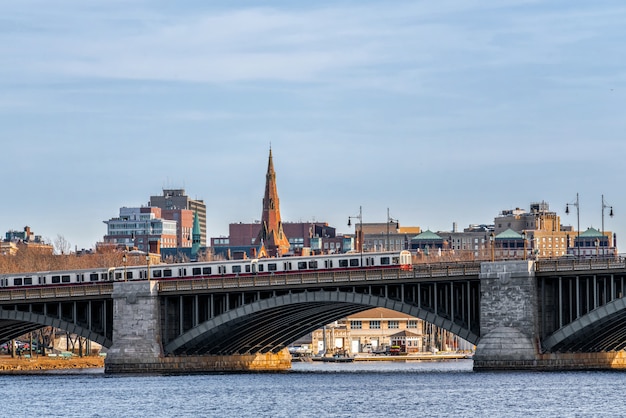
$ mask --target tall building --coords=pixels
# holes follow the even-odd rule
[[[163,193],[162,196],[150,196],[149,206],[156,207],[166,210],[189,210],[198,214],[200,229],[200,240],[201,246],[205,246],[207,242],[206,219],[206,205],[203,200],[195,200],[186,195],[184,189],[163,189]]]
[[[550,211],[548,203],[542,201],[538,203],[531,203],[529,212],[523,209],[503,210],[499,216],[494,219],[495,247],[496,256],[507,257],[529,257],[543,258],[548,257],[559,257],[567,254],[567,249],[573,245],[575,234],[570,228],[566,228],[561,225],[559,216],[554,212]]]
[[[160,248],[174,248],[178,246],[177,237],[177,221],[164,219],[161,216],[161,209],[157,207],[151,207],[133,208],[121,207],[119,213],[119,217],[103,221],[107,226],[107,235],[104,236],[104,242],[106,243],[130,247],[135,247],[142,251],[153,253],[160,253]]]
[[[270,147],[266,181],[265,192],[263,200],[263,208],[261,220],[261,226],[255,244],[261,249],[260,253],[264,252],[271,257],[280,256],[289,252],[290,244],[288,239],[283,230],[283,225],[281,219],[276,182],[276,175],[273,164],[272,152]]]

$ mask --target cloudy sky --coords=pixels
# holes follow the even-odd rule
[[[601,228],[602,198],[615,209],[614,219],[605,210],[605,227],[626,239],[625,141],[626,63],[626,4],[621,0],[560,0],[322,1],[310,2],[194,1],[178,2],[146,0],[102,1],[0,0],[0,151],[3,175],[0,232],[28,226],[51,242],[60,234],[74,247],[91,248],[107,231],[103,221],[118,215],[120,206],[139,207],[164,188],[185,188],[188,195],[207,202],[208,236],[228,235],[228,224],[260,219],[268,153],[272,147],[283,221],[327,221],[341,232],[349,232],[346,219],[362,210],[364,222],[385,222],[388,211],[403,224],[441,231],[474,223],[491,223],[500,211],[546,200],[564,223],[576,227],[576,207],[568,217],[563,210],[579,196],[580,226]]]

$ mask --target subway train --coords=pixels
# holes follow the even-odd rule
[[[392,268],[408,270],[412,268],[412,256],[408,250],[392,252],[371,252],[305,256],[202,262],[148,265],[61,271],[49,271],[0,275],[0,288],[13,288],[70,285],[116,281],[128,280],[145,280],[149,278],[155,280],[232,277],[254,275],[265,275],[355,269],[375,269]]]

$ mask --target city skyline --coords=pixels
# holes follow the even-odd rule
[[[625,123],[620,111],[626,98],[626,74],[620,61],[626,9],[619,1],[567,2],[504,1],[492,6],[479,2],[325,2],[297,4],[275,1],[258,8],[247,2],[171,5],[148,2],[87,4],[69,1],[51,3],[35,0],[0,5],[3,21],[1,56],[7,64],[0,68],[0,130],[5,177],[0,231],[20,230],[27,225],[50,242],[62,234],[73,247],[90,248],[107,233],[104,221],[117,215],[119,208],[145,205],[164,188],[184,188],[190,197],[206,201],[208,237],[227,236],[229,223],[260,220],[268,150],[272,148],[283,222],[326,221],[341,234],[355,230],[346,223],[362,209],[364,223],[385,222],[388,210],[403,225],[436,231],[492,222],[501,210],[529,207],[530,202],[547,202],[565,225],[577,226],[577,208],[580,213],[580,230],[602,227],[601,195],[616,214],[610,219],[605,209],[605,229],[617,233],[617,246],[626,227],[626,197],[620,192]]]

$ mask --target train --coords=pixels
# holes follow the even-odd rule
[[[131,280],[156,280],[234,277],[252,275],[267,275],[355,269],[378,269],[393,268],[407,270],[412,269],[412,255],[408,250],[389,252],[373,252],[302,256],[199,262],[116,267],[61,271],[50,271],[0,275],[0,289],[30,287],[71,285]]]

